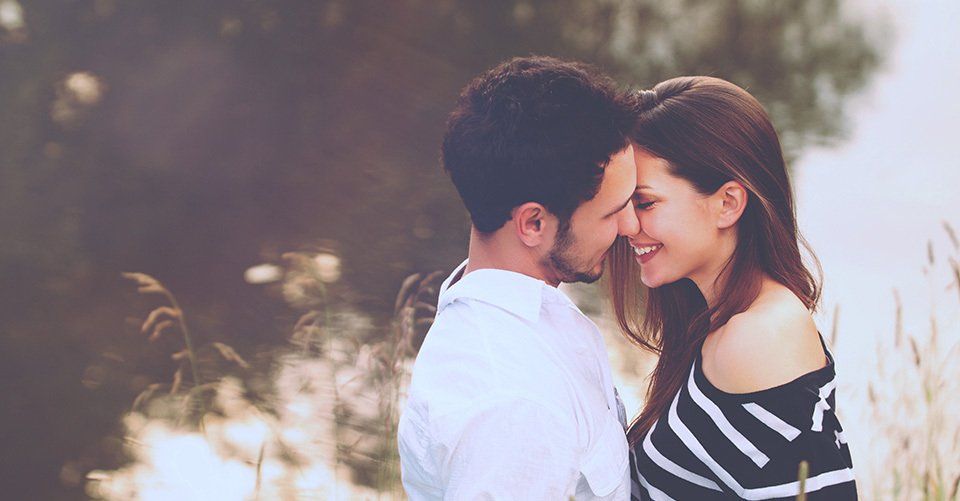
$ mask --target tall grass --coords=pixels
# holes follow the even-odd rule
[[[957,500],[960,483],[960,401],[957,397],[960,386],[960,364],[956,361],[960,352],[960,337],[956,318],[948,319],[948,335],[944,337],[940,318],[942,313],[934,302],[931,306],[925,331],[904,328],[905,311],[899,290],[893,290],[894,322],[892,338],[878,341],[876,374],[866,389],[873,423],[879,433],[873,446],[878,453],[870,474],[869,497],[873,499],[940,501]],[[934,290],[960,290],[960,265],[958,259],[960,244],[952,227],[944,221],[944,228],[951,245],[944,260],[938,260],[933,243],[928,243],[927,262],[923,271]]]
[[[213,389],[212,382],[202,383],[199,367],[198,352],[193,336],[187,325],[185,314],[174,294],[157,279],[147,274],[130,272],[121,274],[128,279],[134,281],[140,294],[158,294],[167,302],[156,307],[150,311],[141,326],[140,332],[148,337],[148,342],[156,342],[168,332],[179,330],[183,343],[183,349],[170,355],[171,359],[177,364],[177,368],[173,374],[170,383],[156,383],[151,385],[135,399],[132,409],[139,410],[160,391],[165,390],[168,396],[178,395],[183,391],[183,406],[177,423],[182,424],[190,415],[192,409],[197,417],[196,423],[202,428],[203,418],[205,413],[204,404],[199,398],[203,392]],[[223,360],[231,363],[242,369],[249,369],[250,365],[231,347],[221,342],[212,342],[202,347],[216,354]],[[192,387],[183,383],[183,375],[187,368],[190,372]]]
[[[397,424],[412,361],[434,316],[439,272],[409,276],[397,296],[393,321],[381,328],[337,298],[336,285],[313,265],[321,261],[313,256],[285,254],[289,264],[280,287],[290,307],[302,312],[292,330],[289,344],[256,354],[252,364],[232,347],[218,341],[197,344],[197,337],[188,327],[187,316],[172,292],[156,278],[140,273],[124,273],[124,277],[135,282],[140,293],[159,296],[160,301],[144,318],[139,332],[152,343],[164,338],[180,346],[170,351],[171,379],[150,384],[135,400],[124,420],[126,449],[132,463],[117,470],[89,472],[87,487],[90,498],[125,499],[156,495],[176,497],[222,487],[216,497],[229,499],[374,498],[399,499],[403,497],[396,444]],[[183,469],[208,475],[183,480]]]
[[[143,294],[156,294],[163,300],[145,317],[140,330],[149,342],[168,336],[181,340],[179,351],[171,353],[171,380],[150,385],[133,403],[127,418],[127,443],[136,464],[117,471],[90,473],[91,497],[121,499],[142,486],[130,485],[155,480],[136,468],[156,460],[147,449],[188,436],[196,438],[225,461],[239,460],[246,465],[241,476],[215,481],[243,483],[243,497],[257,499],[316,497],[347,499],[356,496],[395,499],[403,498],[396,445],[397,424],[414,358],[433,319],[440,273],[410,275],[401,285],[390,324],[378,328],[344,302],[337,302],[329,284],[308,268],[311,260],[297,257],[284,280],[284,294],[292,308],[302,312],[291,333],[289,345],[258,358],[267,362],[251,363],[230,346],[217,341],[198,343],[174,294],[155,278],[139,273],[125,274]],[[899,291],[893,290],[892,336],[879,340],[875,374],[866,390],[872,424],[877,430],[874,463],[858,466],[861,492],[868,499],[942,501],[957,500],[960,483],[960,382],[960,343],[953,324],[942,322],[933,307],[925,330],[904,328],[905,313]],[[940,259],[931,243],[925,273],[935,287],[960,290],[960,244],[951,225],[943,225],[952,246]],[[242,428],[259,430],[252,441],[230,434]],[[837,341],[839,304],[834,311],[830,339]],[[801,467],[797,477],[804,483],[807,474]],[[163,434],[150,426],[164,422]],[[213,361],[228,364],[228,371]]]

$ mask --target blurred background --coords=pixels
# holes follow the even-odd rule
[[[645,87],[682,73],[726,77],[753,93],[770,112],[790,160],[801,228],[823,264],[826,291],[817,323],[834,348],[841,383],[837,399],[864,499],[955,499],[960,478],[960,420],[956,399],[960,334],[959,163],[955,154],[960,72],[960,4],[954,1],[607,0],[375,1],[363,0],[0,0],[0,497],[7,499],[387,499],[402,497],[393,434],[412,360],[432,315],[437,283],[465,254],[470,221],[438,164],[439,138],[459,90],[476,74],[511,56],[541,54],[593,62],[626,86]],[[651,359],[618,337],[597,287],[577,286],[568,290],[603,329],[630,412],[639,410]]]

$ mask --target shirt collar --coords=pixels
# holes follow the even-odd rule
[[[454,280],[465,268],[468,261],[464,260],[442,284],[438,302],[438,313],[457,299],[468,298],[490,304],[530,321],[538,321],[545,293],[549,298],[556,294],[570,303],[569,299],[562,293],[538,279],[520,273],[499,269],[479,269],[467,274],[451,285]]]

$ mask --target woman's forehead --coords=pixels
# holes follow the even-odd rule
[[[669,165],[667,161],[661,158],[652,155],[643,150],[637,150],[642,153],[635,153],[635,157],[637,168],[637,188],[653,189],[657,189],[672,176],[669,171]]]

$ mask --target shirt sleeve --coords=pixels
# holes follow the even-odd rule
[[[451,443],[445,466],[442,470],[445,483],[444,500],[503,499],[546,500],[567,499],[574,493],[580,474],[578,464],[580,452],[575,418],[545,404],[518,397],[501,398],[485,403],[462,422],[462,427],[455,443]]]

